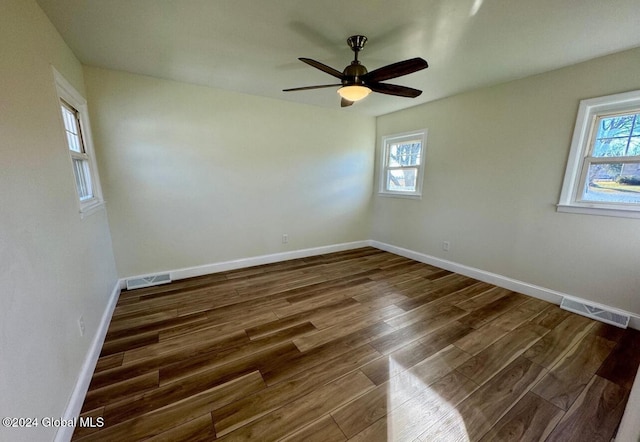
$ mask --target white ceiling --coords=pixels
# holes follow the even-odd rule
[[[421,89],[424,94],[414,99],[375,94],[341,111],[381,115],[464,91],[531,75],[634,47],[640,46],[640,0],[634,0],[210,0],[37,0],[40,5],[79,59],[85,64],[331,108],[339,108],[339,98],[333,89],[282,93],[283,88],[334,83],[334,78],[299,61],[298,57],[312,58],[342,71],[354,57],[345,40],[349,35],[362,34],[370,39],[359,58],[370,71],[383,65],[414,57],[422,57],[429,62],[430,68],[389,82]]]

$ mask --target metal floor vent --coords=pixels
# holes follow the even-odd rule
[[[564,297],[561,302],[560,307],[566,310],[600,321],[622,328],[627,328],[628,324],[630,320],[630,316],[608,310]]]
[[[127,290],[137,289],[140,288],[153,286],[167,283],[171,282],[170,274],[161,274],[144,277],[130,279],[126,280],[126,284]]]

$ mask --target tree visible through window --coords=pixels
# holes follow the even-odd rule
[[[587,201],[630,203],[640,203],[640,162],[638,156],[640,156],[640,113],[631,113],[597,117],[594,126],[591,154],[588,158],[588,178],[580,200]]]
[[[381,185],[380,193],[403,196],[421,196],[422,176],[424,168],[424,147],[426,136],[426,130],[416,132],[394,135],[383,138],[383,149]]]

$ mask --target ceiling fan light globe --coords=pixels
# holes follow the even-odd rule
[[[340,96],[346,100],[354,102],[361,100],[368,96],[372,90],[365,86],[355,85],[349,86],[343,86],[337,91]]]

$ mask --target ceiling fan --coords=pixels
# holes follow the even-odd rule
[[[285,92],[306,90],[341,86],[337,91],[341,98],[341,107],[351,106],[356,101],[363,99],[372,92],[376,92],[391,95],[414,98],[420,95],[422,91],[413,88],[380,82],[410,74],[429,67],[424,59],[418,57],[394,63],[368,72],[366,68],[358,59],[358,54],[364,47],[368,37],[360,35],[353,35],[346,40],[348,44],[355,54],[354,61],[341,72],[315,60],[308,58],[298,58],[303,62],[339,79],[342,83],[321,85],[284,89]]]

